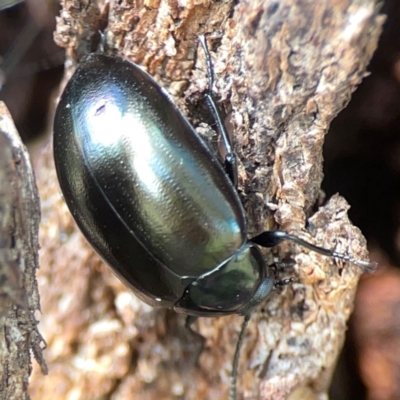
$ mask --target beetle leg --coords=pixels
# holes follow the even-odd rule
[[[273,289],[277,289],[279,287],[285,286],[290,284],[296,281],[296,278],[292,277],[288,278],[286,278],[282,280],[277,280],[274,282]]]
[[[234,152],[231,140],[222,119],[221,114],[217,106],[216,101],[213,96],[212,91],[214,83],[214,76],[212,62],[205,37],[204,35],[200,35],[199,40],[203,48],[205,53],[208,75],[208,80],[209,80],[207,93],[205,95],[207,104],[211,112],[216,123],[217,129],[222,141],[226,154],[224,158],[224,168],[225,170],[236,189],[238,181],[238,174],[237,157]]]
[[[240,351],[244,337],[247,326],[251,316],[251,312],[247,312],[244,316],[244,319],[242,325],[237,342],[233,361],[232,365],[232,369],[230,381],[230,385],[229,400],[236,400],[236,386],[237,380],[238,366]],[[275,280],[273,284],[273,289],[283,286],[287,285],[295,281],[295,277],[290,277],[292,278],[288,278],[281,280],[277,281]],[[265,281],[267,287],[270,288],[271,281],[269,279]],[[254,307],[250,308],[248,309],[253,309]],[[269,294],[270,289],[268,289]]]
[[[268,266],[268,268],[273,270],[274,274],[277,270],[281,270],[294,267],[296,263],[295,260],[291,259],[287,260],[289,261],[277,261],[272,264]]]
[[[244,337],[245,332],[249,321],[251,316],[251,313],[244,315],[244,318],[239,335],[237,342],[233,361],[232,366],[232,370],[231,374],[230,383],[229,400],[236,400],[236,387],[238,367],[238,363],[239,359],[240,351]]]
[[[286,240],[292,241],[298,244],[315,252],[326,256],[344,260],[360,267],[364,271],[370,273],[374,272],[376,268],[376,263],[358,260],[352,257],[348,254],[339,253],[335,251],[316,246],[294,235],[292,235],[283,231],[277,230],[275,231],[266,231],[255,237],[250,240],[252,242],[264,247],[270,248],[275,246]]]

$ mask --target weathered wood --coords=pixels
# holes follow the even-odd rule
[[[34,313],[40,310],[38,289],[36,279],[36,271],[38,267],[38,234],[40,214],[39,199],[35,179],[27,150],[23,144],[13,123],[12,118],[3,102],[0,102],[0,283],[0,400],[28,399],[28,381],[32,370],[31,357],[31,351],[40,365],[42,373],[47,373],[47,368],[42,353],[45,343],[38,330]]]

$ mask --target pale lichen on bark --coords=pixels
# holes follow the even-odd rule
[[[240,159],[240,192],[248,214],[250,236],[272,226],[293,232],[319,245],[366,259],[365,240],[347,218],[348,203],[337,195],[313,215],[314,206],[319,202],[322,177],[322,145],[331,121],[348,102],[352,93],[365,75],[368,63],[376,47],[383,20],[375,0],[320,2],[303,0],[265,1],[188,1],[184,3],[164,1],[111,1],[107,24],[104,8],[93,1],[64,1],[56,36],[57,42],[66,47],[71,58],[77,61],[99,38],[98,29],[105,26],[106,50],[138,62],[172,93],[185,114],[197,125],[202,116],[209,119],[205,108],[199,107],[207,82],[202,51],[198,50],[197,35],[207,32],[217,79],[214,89],[232,124],[235,147]],[[81,237],[57,191],[44,184],[56,179],[48,149],[38,170],[42,195],[46,200],[43,211],[42,247],[43,281],[55,283],[44,295],[44,319],[49,345],[48,353],[56,372],[52,381],[42,382],[37,375],[34,384],[36,397],[43,399],[52,387],[62,387],[65,398],[72,391],[81,399],[93,398],[112,393],[112,398],[162,398],[213,399],[226,397],[233,353],[241,318],[229,317],[200,320],[195,328],[207,339],[197,367],[191,361],[193,346],[185,335],[183,318],[161,310],[153,310],[139,301],[113,278]],[[337,355],[342,345],[360,271],[357,267],[339,262],[293,246],[284,245],[274,252],[281,257],[292,255],[298,264],[284,274],[298,277],[297,283],[271,295],[266,304],[254,313],[248,329],[240,361],[238,393],[240,398],[284,399],[306,389],[322,399],[326,393]],[[64,329],[56,335],[49,321],[55,317]],[[72,373],[80,377],[73,383],[68,380]]]

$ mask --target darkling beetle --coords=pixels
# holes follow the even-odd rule
[[[364,269],[372,269],[371,263],[356,260],[350,256],[315,246],[295,236],[279,230],[264,232],[248,241],[246,216],[236,188],[237,180],[237,159],[212,94],[213,76],[211,61],[204,36],[200,36],[200,41],[206,54],[209,80],[206,100],[214,118],[227,155],[222,164],[175,105],[168,94],[151,76],[136,65],[124,59],[100,54],[92,54],[84,57],[62,95],[56,111],[54,126],[54,155],[58,178],[66,202],[74,218],[88,241],[119,277],[141,300],[155,307],[171,308],[188,316],[187,326],[196,318],[239,314],[245,317],[233,364],[230,396],[234,399],[240,342],[252,310],[265,300],[275,286],[288,283],[293,280],[276,281],[258,246],[271,248],[288,239],[319,253],[353,263]]]

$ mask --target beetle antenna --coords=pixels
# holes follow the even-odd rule
[[[230,381],[229,400],[236,400],[236,386],[237,382],[238,364],[239,359],[240,351],[243,341],[245,332],[249,321],[251,316],[251,313],[245,315],[238,338],[234,356]]]
[[[264,247],[270,248],[275,246],[286,240],[288,240],[296,243],[315,252],[326,256],[344,260],[358,266],[365,272],[372,273],[376,270],[377,264],[376,262],[370,262],[358,260],[347,254],[340,253],[335,251],[320,247],[312,244],[294,235],[285,232],[280,230],[274,231],[266,231],[255,237],[250,241]]]
[[[224,168],[236,189],[238,181],[238,176],[237,157],[234,152],[231,140],[222,119],[221,114],[217,106],[217,103],[213,96],[212,92],[214,83],[214,75],[212,61],[210,53],[208,49],[207,43],[204,35],[199,35],[198,39],[202,46],[205,53],[208,77],[208,89],[205,95],[207,104],[216,123],[217,129],[223,143],[226,153],[224,160]]]

